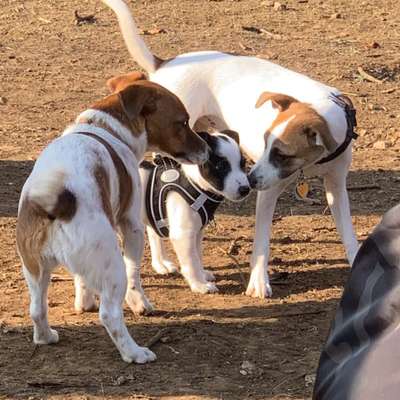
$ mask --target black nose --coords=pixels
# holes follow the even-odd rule
[[[256,184],[257,184],[257,180],[254,174],[250,173],[248,176],[248,180],[251,188],[255,188]]]
[[[243,197],[248,195],[250,191],[250,187],[248,186],[240,186],[238,191],[239,191],[240,196]]]

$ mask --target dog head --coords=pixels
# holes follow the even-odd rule
[[[208,158],[208,144],[196,134],[189,126],[189,116],[182,102],[172,92],[157,84],[141,78],[145,76],[137,71],[110,79],[107,83],[110,90],[117,96],[124,115],[128,120],[130,126],[141,118],[144,123],[144,128],[147,134],[148,150],[161,152],[173,157],[179,162],[193,164],[203,164]]]
[[[221,132],[210,134],[206,132],[200,132],[199,135],[206,141],[210,148],[209,158],[207,162],[199,166],[192,166],[184,167],[185,173],[196,183],[202,188],[219,194],[230,200],[235,201],[241,200],[249,194],[250,188],[245,168],[245,160],[239,148],[239,135],[235,132],[226,130]]]
[[[276,116],[273,122],[264,135],[265,149],[262,156],[253,167],[249,175],[249,180],[252,187],[258,190],[265,190],[282,180],[289,177],[297,171],[316,162],[326,152],[332,152],[336,149],[337,145],[331,134],[325,119],[306,103],[302,103],[289,96],[266,92],[261,95],[256,104],[256,108],[265,107],[267,112],[274,112]]]

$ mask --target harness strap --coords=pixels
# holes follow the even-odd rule
[[[332,94],[330,97],[332,101],[344,110],[347,124],[347,129],[345,138],[341,145],[337,147],[337,148],[334,152],[315,163],[318,164],[323,164],[328,162],[336,158],[342,154],[347,148],[353,139],[357,139],[358,135],[355,133],[354,129],[357,125],[356,116],[356,111],[352,103],[348,97],[343,95],[336,95]]]
[[[157,155],[154,160],[154,162],[150,167],[148,163],[142,163],[140,167],[151,171],[146,188],[145,205],[148,221],[156,233],[161,237],[169,237],[169,227],[166,203],[168,193],[175,192],[181,195],[191,208],[199,214],[203,226],[207,225],[213,218],[216,210],[224,198],[211,192],[202,190],[185,176],[180,166],[175,160]],[[172,177],[170,181],[167,179],[164,177]]]
[[[115,150],[108,142],[101,137],[93,133],[89,132],[74,132],[74,134],[84,135],[93,139],[97,141],[104,146],[110,155],[118,176],[119,182],[119,207],[116,218],[117,222],[121,220],[131,202],[132,195],[133,191],[133,186],[132,179],[124,163]]]

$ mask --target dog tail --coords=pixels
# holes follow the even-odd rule
[[[28,195],[29,200],[35,204],[46,213],[49,219],[53,219],[70,220],[75,214],[77,207],[77,200],[75,195],[70,190],[65,187],[66,173],[62,170],[52,170],[43,174],[42,172],[40,177],[35,177],[29,190]]]
[[[134,21],[128,5],[122,0],[102,0],[107,6],[113,10],[117,17],[122,35],[129,52],[132,57],[146,72],[151,73],[157,71],[159,64],[164,61],[153,55],[139,34],[138,29]]]

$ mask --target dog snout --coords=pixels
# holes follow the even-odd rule
[[[257,178],[255,174],[253,173],[255,172],[251,172],[248,176],[248,180],[251,188],[254,189],[256,187],[257,183]]]
[[[242,185],[244,186],[240,186],[238,190],[240,196],[243,197],[247,196],[250,192],[250,187],[246,185]]]

